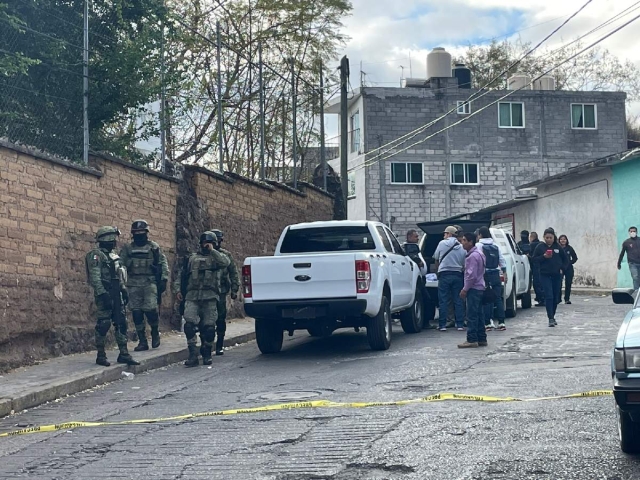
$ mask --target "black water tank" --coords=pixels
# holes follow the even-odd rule
[[[461,63],[456,63],[452,71],[452,76],[458,79],[458,88],[471,89],[471,70]]]

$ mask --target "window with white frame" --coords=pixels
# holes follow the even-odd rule
[[[571,119],[572,129],[597,129],[597,108],[595,104],[571,104]]]
[[[463,115],[467,115],[471,114],[470,103],[466,101],[457,101],[457,114]]]
[[[501,102],[498,104],[499,110],[499,128],[525,128],[524,103],[518,102]]]
[[[356,196],[356,187],[355,172],[349,172],[348,175],[348,199],[355,198]]]
[[[396,184],[424,184],[423,175],[423,163],[415,163],[407,162],[405,163],[395,162],[391,164],[391,183]]]
[[[479,185],[479,165],[476,163],[452,163],[450,166],[450,183],[453,185]]]

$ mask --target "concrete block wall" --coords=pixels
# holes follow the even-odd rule
[[[525,129],[504,129],[498,127],[498,105],[488,105],[508,92],[491,92],[470,105],[472,113],[489,106],[483,111],[441,133],[435,133],[465,117],[461,115],[451,114],[398,147],[393,157],[385,160],[385,185],[389,216],[396,217],[396,231],[403,232],[415,226],[416,221],[429,221],[428,198],[431,198],[431,219],[435,220],[472,211],[511,199],[518,194],[518,185],[558,173],[578,164],[626,150],[625,94],[616,92],[521,91],[513,94],[504,101],[525,103]],[[365,88],[363,94],[366,132],[365,151],[396,139],[437,118],[456,106],[457,100],[465,100],[475,91],[454,89],[440,90],[409,88]],[[391,185],[390,162],[422,162],[424,170],[424,185]],[[571,103],[595,103],[597,107],[598,130],[576,130],[571,128]],[[479,164],[480,184],[475,186],[449,185],[450,163],[473,162]],[[368,194],[374,211],[380,201],[380,169],[378,163],[367,168]],[[433,134],[431,138],[400,153],[400,149]]]

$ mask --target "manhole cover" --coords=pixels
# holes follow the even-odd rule
[[[300,401],[319,397],[327,393],[323,391],[277,391],[275,392],[270,392],[254,394],[247,396],[247,400],[258,400],[279,402]]]

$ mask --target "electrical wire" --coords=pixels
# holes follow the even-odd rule
[[[637,16],[607,34],[583,49],[544,72],[526,84],[517,89],[513,90],[501,97],[462,119],[430,135],[425,138],[387,156],[381,158],[372,162],[366,162],[348,171],[355,171],[380,162],[397,155],[434,137],[447,130],[467,121],[472,117],[478,114],[508,97],[529,86],[555,69],[581,55],[613,35],[640,18],[640,15]]]
[[[536,45],[530,49],[518,59],[512,63],[488,82],[476,92],[470,95],[464,102],[467,103],[482,97],[490,92],[490,89],[484,93],[479,94],[485,89],[513,68],[521,63],[524,59],[530,55],[546,41],[550,38],[562,28],[594,0],[588,0],[584,4]],[[450,114],[457,111],[457,106],[438,118],[396,139],[370,151],[368,154],[386,149],[369,160],[372,161],[378,157],[384,155],[397,147],[397,144],[404,143],[412,139]]]

